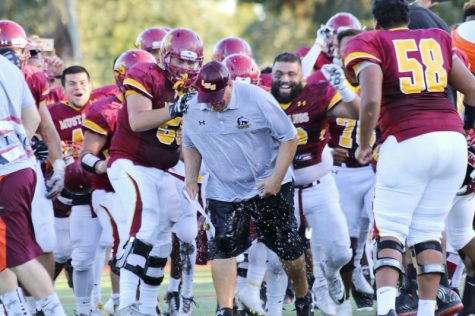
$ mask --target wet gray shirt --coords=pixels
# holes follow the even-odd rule
[[[206,198],[229,202],[235,202],[249,199],[259,194],[256,186],[272,174],[275,164],[280,143],[294,139],[297,133],[295,128],[277,102],[272,96],[259,87],[246,83],[234,82],[232,96],[229,104],[226,109],[221,112],[212,111],[206,104],[198,103],[196,96],[191,100],[188,110],[183,119],[183,136],[182,143],[184,147],[198,149],[209,172],[209,178],[206,189]],[[291,171],[288,170],[282,183],[291,182]]]

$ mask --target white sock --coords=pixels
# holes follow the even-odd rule
[[[157,303],[157,298],[159,294],[160,286],[154,286],[146,284],[142,281],[139,288],[140,293],[139,302],[139,309],[141,313],[149,315],[155,315],[155,310]]]
[[[267,263],[266,265],[267,257],[267,247],[263,243],[259,242],[252,245],[249,249],[248,259],[247,278],[248,282],[260,288],[262,282],[264,278],[267,268]]]
[[[131,272],[125,269],[120,269],[120,302],[119,309],[122,309],[126,307],[130,306],[136,303],[137,290],[140,280],[138,276]]]
[[[112,295],[112,299],[114,307],[118,307],[120,302],[120,294],[118,293],[113,293]]]
[[[25,298],[25,302],[27,307],[29,311],[32,315],[36,314],[36,300],[31,296],[26,296]]]
[[[418,307],[417,316],[432,316],[435,314],[436,300],[419,300],[418,305]]]
[[[85,314],[89,315],[91,311],[91,297],[89,296],[85,296],[87,297],[76,297],[75,300],[76,312],[79,314]]]
[[[195,270],[196,254],[197,254],[196,249],[196,243],[193,241],[192,246],[193,251],[189,254],[181,252],[186,246],[190,245],[180,241],[180,254],[182,262],[182,284],[181,295],[186,298],[191,298],[193,295],[193,286]]]
[[[267,286],[267,296],[266,309],[267,315],[273,315],[278,316],[282,315],[283,304],[288,283],[288,278],[285,272],[278,274],[272,273],[268,273]]]
[[[47,297],[39,300],[36,302],[37,310],[42,310],[45,316],[66,316],[66,314],[56,293],[53,293]],[[90,311],[86,312],[89,313]]]
[[[21,289],[17,288],[18,289],[13,290],[0,295],[0,299],[3,303],[6,311],[8,315],[30,315],[28,308],[24,303],[24,299],[20,297],[23,295]]]
[[[171,277],[170,276],[169,283],[167,290],[169,292],[177,292],[179,291],[179,287],[181,280],[182,279],[178,279]]]
[[[95,309],[102,300],[101,295],[101,282],[102,274],[104,267],[105,263],[106,247],[99,246],[97,250],[95,260],[93,266],[93,285],[92,292],[91,296],[92,296],[91,304]]]
[[[386,286],[377,289],[377,315],[384,315],[388,313],[391,309],[395,309],[395,301],[398,293],[397,288],[388,286]]]

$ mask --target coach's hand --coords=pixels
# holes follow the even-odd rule
[[[192,201],[193,200],[197,197],[197,196],[199,192],[198,182],[189,182],[185,185],[184,189]]]
[[[370,163],[372,158],[372,149],[370,146],[366,147],[365,147],[359,146],[361,147],[358,147],[355,154],[356,158],[360,163],[364,165]]]
[[[188,104],[191,99],[198,93],[196,92],[187,92],[189,93],[185,93],[176,100],[176,102],[169,106],[169,112],[172,119],[183,116],[183,114],[187,111],[189,104]]]
[[[262,198],[264,198],[275,195],[280,192],[281,186],[281,180],[276,179],[272,176],[271,176],[267,178],[263,182],[257,185],[257,189],[262,192],[258,195]]]

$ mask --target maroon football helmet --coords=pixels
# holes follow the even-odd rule
[[[141,49],[131,49],[133,50],[128,50],[122,53],[116,60],[114,64],[114,75],[117,85],[122,92],[123,88],[122,84],[127,70],[137,63],[145,62],[152,63],[157,63],[153,55],[146,51]]]
[[[136,48],[148,51],[149,52],[161,49],[161,44],[162,40],[165,36],[171,29],[167,27],[151,27],[146,29],[138,35],[137,39],[135,44]]]
[[[248,56],[252,58],[252,50],[250,46],[244,39],[237,37],[229,37],[221,40],[216,44],[213,50],[213,60],[223,61],[227,56],[234,54],[239,54]]]
[[[258,85],[260,77],[260,71],[257,65],[254,60],[250,57],[244,55],[234,54],[226,57],[223,62],[229,71],[231,75],[232,80],[241,81]]]
[[[70,158],[66,160],[64,188],[68,191],[75,194],[86,194],[92,192],[91,185],[91,181],[90,174],[82,168],[78,158],[74,158],[70,157]]]
[[[336,14],[330,18],[325,25],[328,38],[326,55],[333,56],[334,52],[334,46],[333,42],[334,40],[334,36],[338,34],[339,32],[350,29],[354,29],[359,30],[363,29],[361,24],[359,20],[351,13],[342,12]]]
[[[25,32],[21,25],[13,21],[9,20],[0,20],[0,47],[11,48],[15,50],[20,58],[23,65],[26,63],[29,57],[28,40]]]
[[[203,60],[203,44],[199,36],[192,30],[185,28],[179,28],[169,31],[162,41],[162,52],[161,65],[165,72],[169,80],[175,83],[182,81],[185,87],[191,86],[194,82],[201,67]],[[173,59],[188,62],[193,64],[188,67],[177,65]]]

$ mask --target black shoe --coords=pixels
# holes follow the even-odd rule
[[[217,310],[216,315],[217,316],[233,316],[233,309],[229,308],[221,308]]]
[[[298,316],[312,316],[314,315],[313,310],[313,298],[311,293],[310,291],[302,298],[296,298],[295,302],[296,314]]]
[[[437,308],[435,312],[435,316],[448,316],[453,315],[459,312],[463,309],[463,305],[461,300],[459,296],[456,292],[449,288],[441,285],[439,285],[437,296]]]
[[[351,294],[355,302],[357,307],[357,311],[372,311],[373,309],[373,295],[369,295],[358,291],[355,288],[353,284],[352,283],[351,290]]]
[[[173,316],[179,315],[178,314],[180,301],[179,292],[167,292],[165,297],[165,301],[166,301],[168,305],[168,309],[166,315]]]
[[[396,299],[396,314],[399,316],[414,316],[417,314],[418,306],[418,296],[414,290],[405,288],[401,288],[400,294]]]
[[[462,316],[464,316],[475,315],[475,277],[473,277],[467,276],[465,280],[465,284],[463,293],[462,302],[464,306],[463,310],[457,315]]]
[[[394,309],[391,309],[387,314],[381,315],[376,315],[379,316],[396,316],[398,315]]]

